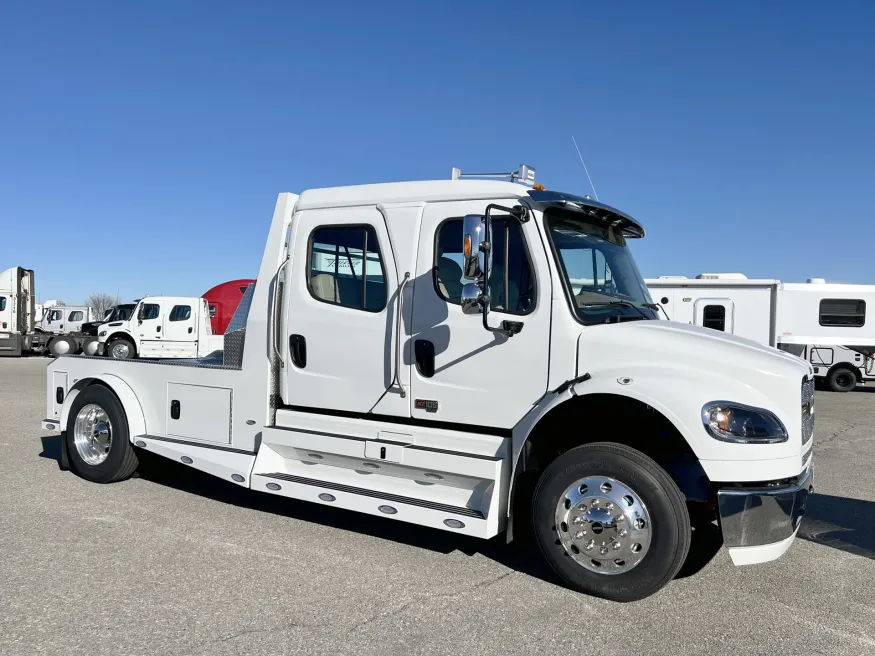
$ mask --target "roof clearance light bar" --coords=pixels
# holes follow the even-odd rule
[[[452,168],[452,180],[457,180],[465,178],[509,178],[511,182],[518,182],[527,186],[534,186],[536,170],[532,167],[524,164],[520,166],[519,170],[508,173],[475,173],[463,174],[460,168]]]

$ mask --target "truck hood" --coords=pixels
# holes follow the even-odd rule
[[[795,356],[752,340],[735,336],[711,329],[672,321],[652,320],[593,326],[586,328],[585,337],[580,342],[582,360],[581,366],[586,367],[586,358],[583,351],[594,354],[599,352],[599,345],[623,343],[623,353],[639,358],[663,362],[669,361],[686,368],[717,368],[727,374],[736,371],[771,376],[790,376],[795,379],[811,374],[812,370],[808,363]],[[616,355],[616,349],[608,349],[602,352],[612,352]]]

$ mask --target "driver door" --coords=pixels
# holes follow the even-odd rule
[[[490,326],[499,326],[503,320],[523,322],[523,331],[509,338],[484,329],[481,315],[464,315],[461,308],[462,221],[465,214],[483,214],[486,208],[484,200],[429,204],[424,211],[418,248],[409,354],[413,355],[411,371],[412,414],[414,418],[508,429],[514,426],[547,390],[552,290],[545,251],[534,220],[523,223],[498,216],[492,231],[493,253],[490,286],[492,303],[488,318]],[[509,200],[501,204],[514,205],[517,201]]]
[[[140,357],[153,357],[160,356],[163,352],[162,319],[162,308],[159,301],[142,302],[138,308],[136,322],[134,330],[140,341],[139,352]]]

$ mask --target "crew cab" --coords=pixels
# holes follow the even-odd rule
[[[105,354],[116,359],[147,358],[198,358],[222,349],[223,341],[221,336],[213,335],[207,301],[203,298],[156,296],[141,298],[127,320],[111,321],[101,326],[98,332],[98,354]]]
[[[534,170],[523,166],[509,181],[467,178],[454,168],[452,180],[364,185],[279,194],[257,280],[246,292],[226,332],[221,353],[194,360],[153,363],[64,356],[48,366],[45,429],[63,431],[64,457],[77,475],[104,484],[132,476],[141,452],[150,451],[244,488],[484,539],[526,533],[566,586],[622,602],[648,597],[672,580],[687,557],[694,523],[719,520],[731,561],[740,566],[777,559],[792,545],[812,485],[813,381],[810,364],[786,353],[706,328],[660,321],[628,244],[644,236],[642,224],[619,210],[586,197],[533,187]],[[168,326],[142,309],[139,340]]]

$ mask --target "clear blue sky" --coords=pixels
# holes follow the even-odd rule
[[[93,291],[120,292],[125,300],[147,293],[195,295],[224,280],[256,275],[277,192],[320,186],[448,177],[453,165],[466,170],[505,170],[529,162],[547,188],[583,193],[590,191],[570,139],[577,136],[601,199],[639,218],[649,232],[633,249],[645,276],[729,270],[792,281],[814,276],[840,281],[875,283],[872,240],[875,146],[875,2],[856,2],[506,2],[105,2],[7,2],[0,9],[0,270],[19,264],[36,270],[39,297],[78,302]]]

